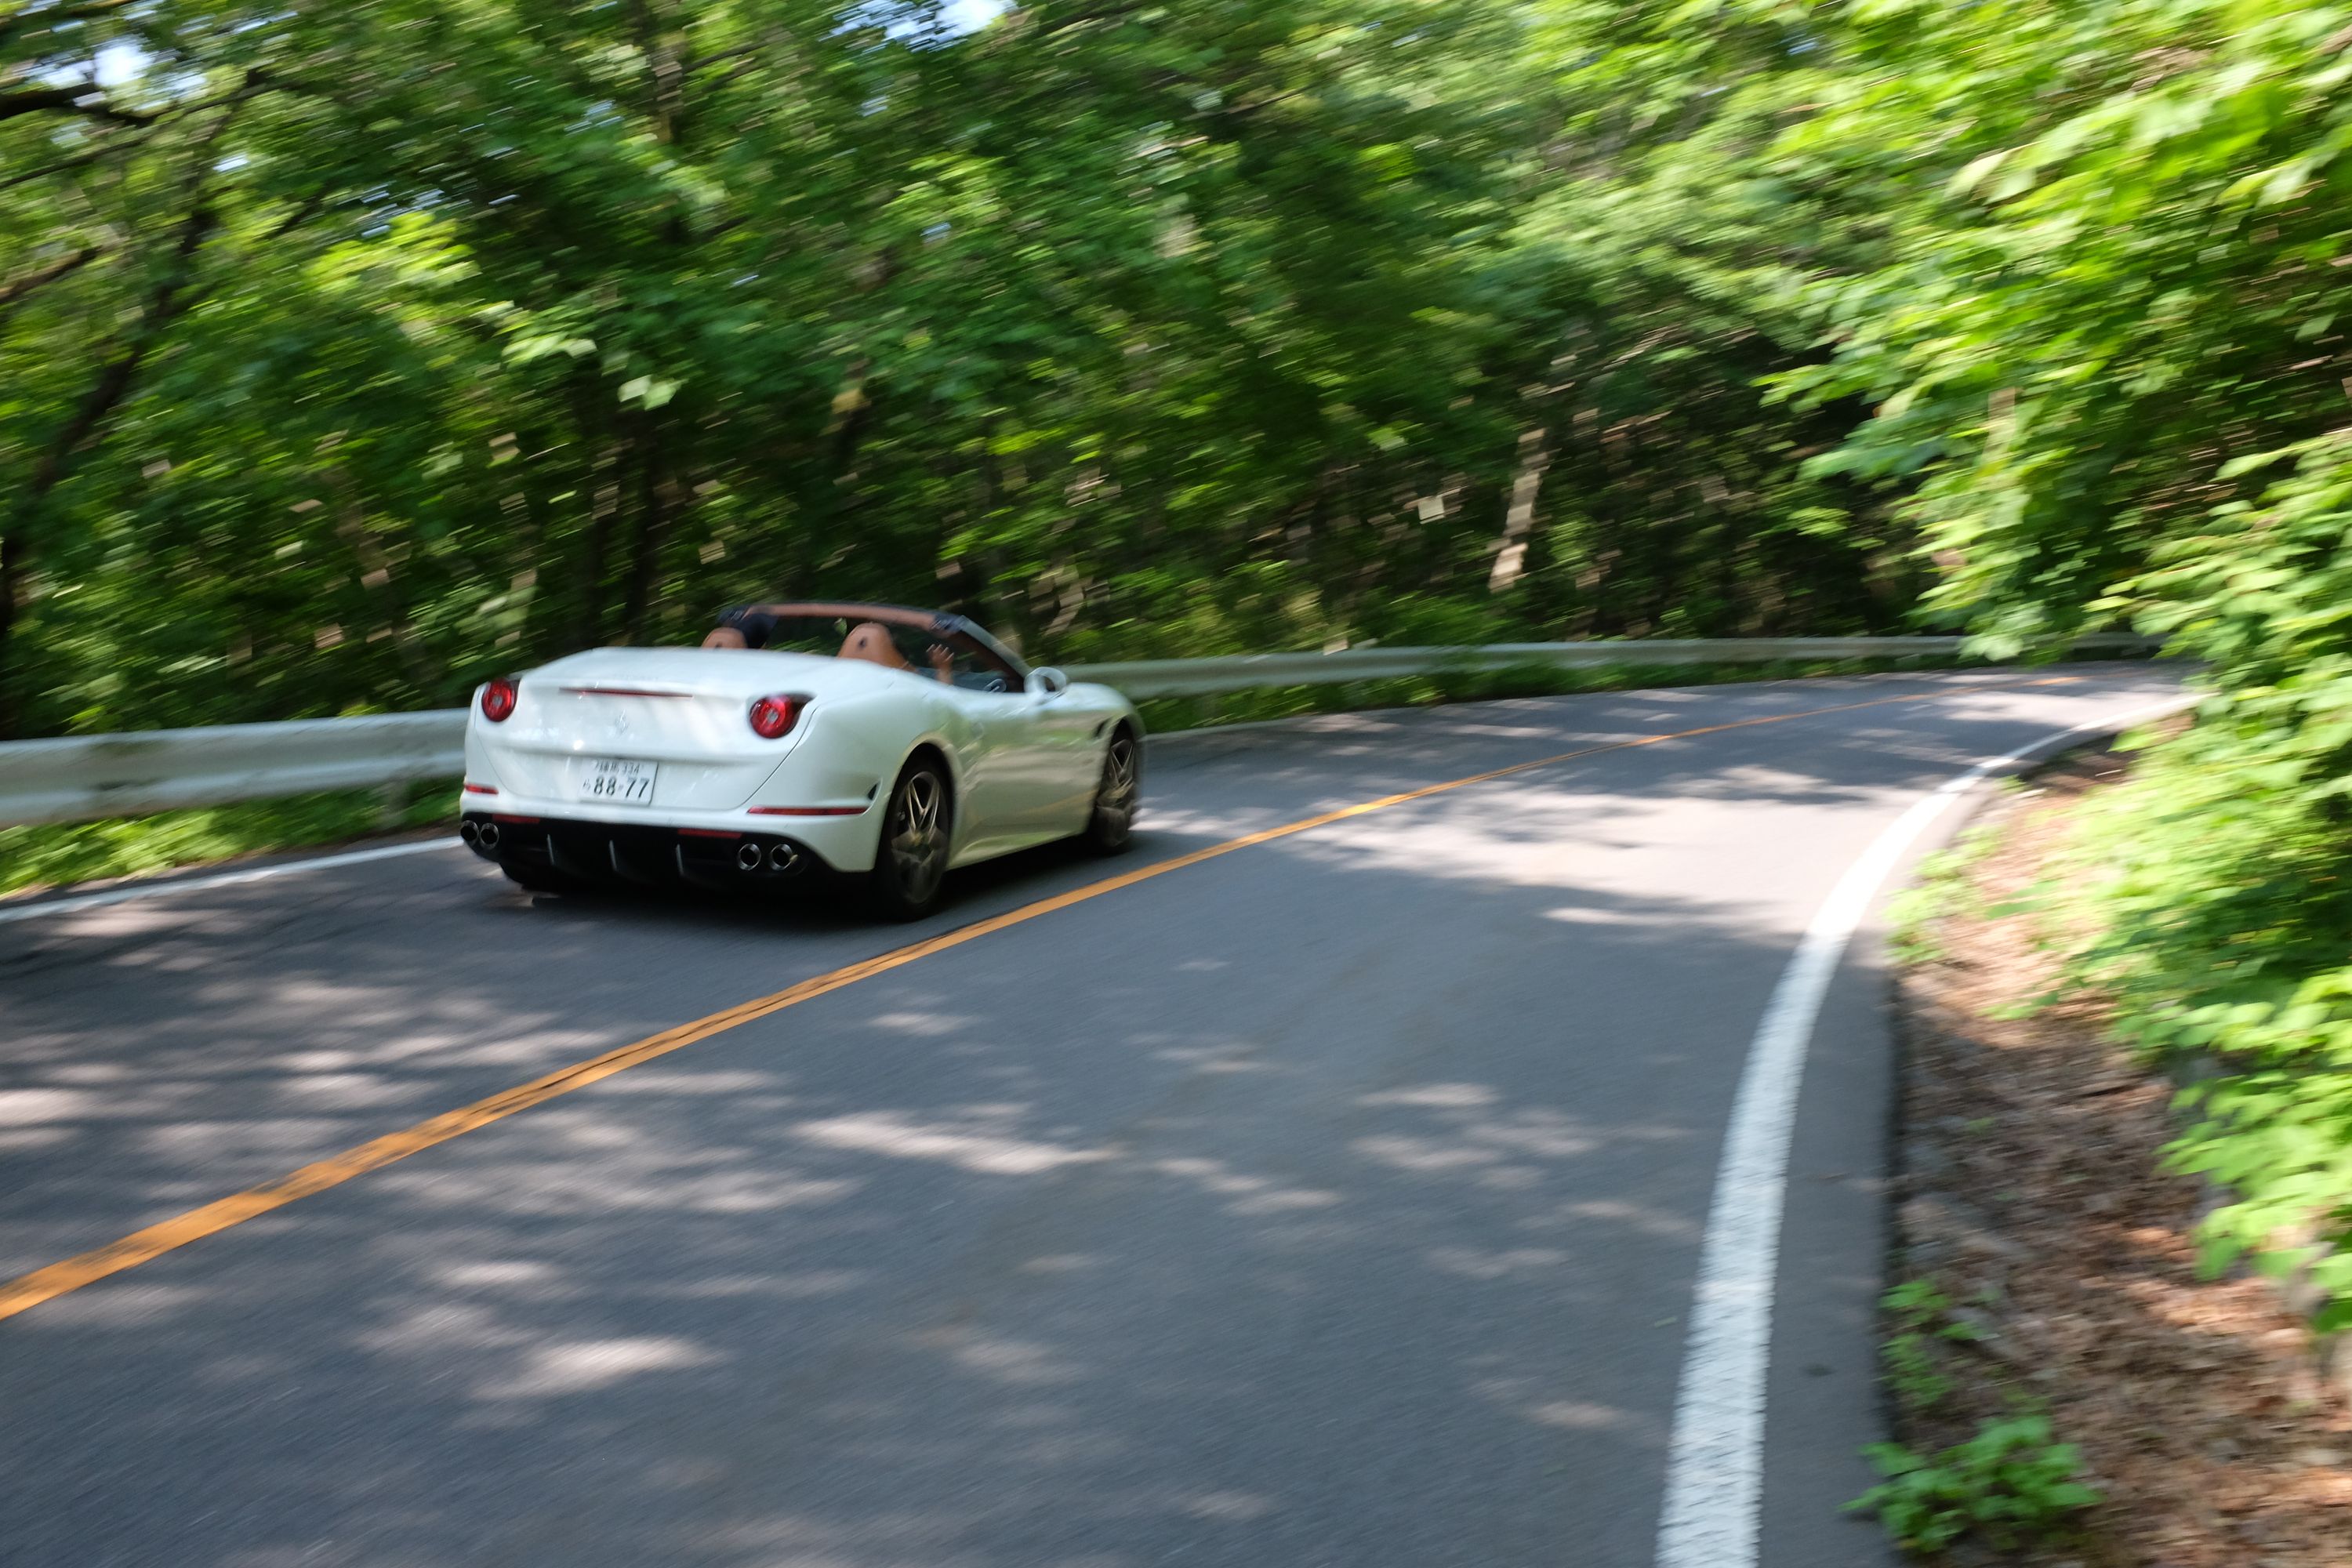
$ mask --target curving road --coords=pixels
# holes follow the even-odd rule
[[[0,1281],[33,1274],[152,1225],[185,1242],[100,1279],[104,1260],[0,1324],[0,1563],[37,1568],[678,1564],[678,1568],[1421,1568],[1654,1563],[1699,1261],[1736,1089],[1777,980],[1840,877],[1927,790],[2053,731],[2144,710],[2177,688],[2160,668],[2113,665],[1626,693],[1309,720],[1157,742],[1138,849],[1115,863],[1045,852],[964,875],[952,909],[923,927],[881,929],[815,909],[529,898],[446,847],[0,923]],[[1835,1510],[1870,1480],[1853,1449],[1874,1434],[1873,1345],[1889,1051],[1867,942],[1839,968],[1806,1045],[1772,1305],[1759,1523],[1764,1568],[1884,1563],[1877,1531]],[[198,1236],[173,1217],[578,1062],[705,1019],[683,1048],[312,1184],[322,1190]],[[1334,810],[1572,752],[1570,759],[1324,822],[1040,910],[1041,900]],[[869,973],[839,972],[918,940],[1014,911],[1022,918]],[[826,975],[805,997],[715,1016]]]

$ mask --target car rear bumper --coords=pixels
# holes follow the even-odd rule
[[[766,829],[710,828],[470,808],[462,814],[459,837],[478,856],[507,867],[587,881],[720,888],[774,885],[847,869],[810,835]]]

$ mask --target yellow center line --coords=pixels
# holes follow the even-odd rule
[[[840,968],[594,1057],[298,1169],[289,1174],[161,1221],[108,1244],[0,1284],[0,1320],[16,1314],[172,1251],[683,1047],[957,946],[1126,888],[1237,851],[1365,815],[1534,770],[1600,754],[1746,728],[1894,703],[1923,701],[1954,694],[1949,689],[1754,718],[1591,746],[1342,807],[1246,835],[1110,877]],[[2051,677],[2016,685],[2067,684],[2077,677]],[[1978,686],[1959,689],[1962,693],[2000,688]]]

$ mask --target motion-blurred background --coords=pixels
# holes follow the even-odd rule
[[[16,0],[0,21],[0,737],[454,704],[481,676],[591,643],[690,639],[729,601],[808,594],[947,605],[1057,660],[1509,637],[1975,629],[2026,638],[2206,594],[2179,561],[2297,460],[2253,461],[2344,420],[2345,8],[2164,0],[1655,4],[1276,0],[940,5],[729,0]],[[2325,442],[2301,459],[2312,484],[2342,460]]]
[[[452,705],[480,678],[599,642],[692,640],[728,602],[788,596],[893,599],[961,609],[1056,663],[1396,642],[1970,629],[1996,658],[2056,648],[2069,631],[2131,624],[2203,660],[2210,700],[2100,803],[2066,865],[2069,984],[2098,988],[2114,1028],[2206,1081],[2205,1110],[2173,1157],[2233,1184],[2205,1231],[2213,1265],[2252,1248],[2306,1284],[2322,1328],[2352,1328],[2352,6],[2271,0],[1047,0],[1014,7],[802,0],[0,0],[0,739]],[[177,843],[142,824],[0,830],[0,888],[353,832],[336,816]]]
[[[1922,576],[1882,479],[1985,447],[1987,398],[2073,333],[2107,332],[2183,364],[2216,341],[2282,380],[2268,416],[2300,435],[2333,390],[2293,319],[2232,294],[2299,239],[2246,233],[2162,312],[2067,269],[2037,225],[2087,220],[2140,251],[2104,178],[2053,216],[1944,190],[1953,169],[2153,70],[2200,82],[2235,61],[2145,58],[2170,24],[2111,26],[2112,7],[2014,29],[2042,9],[1269,1],[1183,5],[845,5],[800,0],[32,0],[0,13],[0,734],[25,735],[450,703],[483,673],[588,643],[687,637],[728,600],[807,593],[949,604],[1066,658],[1503,636],[1887,630],[1904,625]],[[2097,364],[2124,342],[2057,351],[2085,364],[2054,392],[2118,445],[2055,504],[2085,514],[2211,479],[2182,423],[2265,416],[2167,383],[2163,363]],[[2013,321],[1965,280],[1991,250],[2056,317]],[[2012,490],[2048,460],[2013,438],[1983,461]],[[2282,150],[2325,133],[2266,101]],[[1872,423],[1863,397],[1930,375]]]

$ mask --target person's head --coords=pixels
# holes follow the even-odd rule
[[[896,647],[887,628],[879,623],[868,621],[853,627],[842,645],[838,657],[870,661],[894,669],[906,669],[911,668]]]
[[[712,629],[702,640],[700,647],[707,648],[743,648],[749,646],[741,631],[731,626],[721,626]]]

